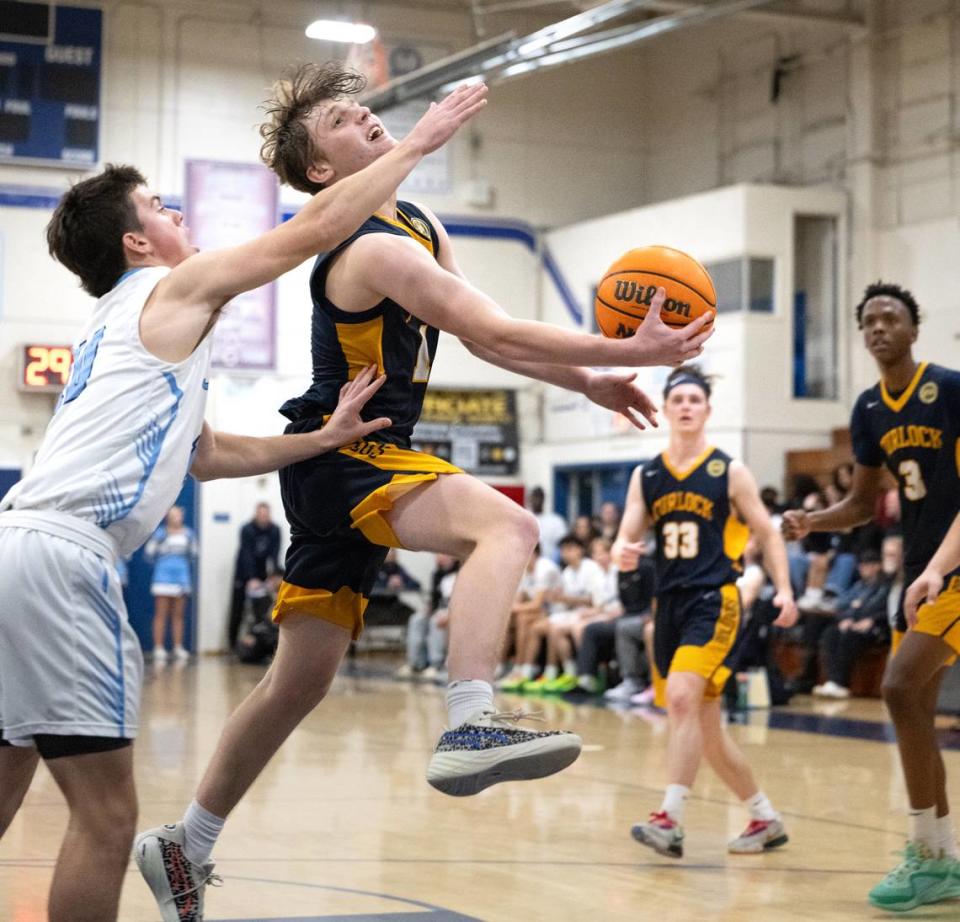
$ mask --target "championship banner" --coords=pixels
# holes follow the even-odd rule
[[[420,419],[413,432],[412,443],[414,449],[442,458],[472,474],[498,476],[516,474],[518,470],[519,450],[515,392],[507,389],[476,390],[429,389],[426,394]]]

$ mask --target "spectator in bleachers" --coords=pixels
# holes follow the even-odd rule
[[[565,520],[555,512],[544,509],[545,497],[543,489],[538,486],[529,491],[528,505],[531,512],[537,519],[540,531],[540,544],[542,555],[555,562],[558,558],[558,549],[560,540],[568,533],[569,529]]]
[[[280,528],[272,521],[270,505],[265,502],[258,502],[255,508],[254,517],[240,528],[239,546],[235,563],[230,617],[228,625],[228,641],[230,649],[234,649],[247,601],[248,591],[260,592],[260,585],[247,585],[254,581],[260,584],[270,582],[278,584],[282,569],[279,559],[281,538]]]
[[[614,502],[608,501],[601,504],[595,527],[598,532],[600,537],[607,539],[612,543],[619,529],[620,520],[622,515],[622,509]]]
[[[585,547],[574,535],[569,534],[560,541],[560,554],[565,565],[561,575],[560,587],[547,598],[552,604],[552,613],[540,617],[532,622],[524,648],[518,651],[518,659],[522,672],[535,674],[540,648],[549,634],[550,625],[575,620],[577,609],[591,606],[594,594],[603,577],[600,567],[593,561],[585,556]],[[524,682],[521,691],[542,692],[546,684],[559,676],[559,663],[549,661],[541,677]]]
[[[436,567],[431,580],[431,591],[426,608],[411,615],[407,623],[407,661],[396,674],[397,678],[405,679],[418,678],[423,680],[440,682],[444,680],[448,638],[449,606],[460,562],[447,554],[436,554]]]
[[[781,515],[783,511],[783,507],[779,499],[779,491],[776,487],[768,485],[762,488],[760,492],[761,500],[771,516],[771,517]]]
[[[380,567],[374,585],[371,590],[367,607],[364,613],[364,623],[367,628],[388,627],[398,627],[406,625],[417,608],[402,597],[402,593],[418,593],[421,588],[419,581],[412,577],[399,562],[396,549],[391,548]]]
[[[595,528],[592,517],[587,515],[580,515],[575,518],[571,533],[581,544],[584,548],[588,548],[593,540],[599,536],[599,531]]]
[[[548,663],[562,664],[562,673],[554,680],[545,684],[543,690],[548,693],[566,693],[574,690],[579,684],[578,665],[574,653],[580,646],[587,626],[596,622],[612,622],[623,614],[624,609],[619,597],[619,572],[613,563],[610,551],[612,541],[602,538],[596,538],[590,544],[590,559],[600,568],[600,577],[594,581],[589,604],[576,610],[572,618],[550,622],[547,637]],[[594,687],[587,687],[592,692]]]
[[[791,555],[791,581],[798,587],[802,587],[802,592],[797,600],[797,607],[802,613],[831,614],[836,610],[836,598],[851,585],[856,565],[852,533],[845,534],[821,532],[812,532],[802,542],[803,556]],[[802,507],[809,512],[827,508],[827,498],[822,491],[818,490],[804,498]]]
[[[538,543],[523,575],[511,613],[511,623],[514,640],[513,645],[516,653],[514,669],[505,675],[497,684],[500,689],[506,691],[519,691],[524,682],[534,678],[535,666],[519,663],[520,652],[528,647],[530,629],[534,623],[545,617],[548,612],[549,600],[560,586],[561,570],[551,559],[541,555],[541,549]],[[506,649],[503,658],[506,662],[507,654]]]
[[[861,554],[858,565],[859,579],[838,601],[837,612],[821,638],[820,646],[828,681],[812,689],[815,696],[843,699],[850,697],[849,684],[855,661],[869,648],[890,644],[890,630],[887,606],[892,579],[884,574],[880,554],[868,548]]]

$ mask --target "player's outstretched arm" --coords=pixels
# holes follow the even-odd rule
[[[639,465],[632,474],[627,493],[624,511],[616,538],[611,549],[612,560],[620,571],[625,572],[635,570],[644,551],[644,537],[651,524],[643,498],[640,479],[642,475],[642,469]]]
[[[433,105],[404,140],[368,167],[339,181],[313,196],[292,219],[253,240],[238,246],[199,253],[183,261],[159,284],[141,324],[141,335],[149,350],[165,360],[178,361],[190,354],[209,327],[210,317],[236,295],[269,283],[315,255],[333,248],[357,229],[391,195],[423,157],[446,143],[461,125],[485,106],[487,90],[483,84],[458,88],[440,103]],[[155,330],[160,346],[158,351],[150,340]]]
[[[270,472],[344,446],[392,424],[390,420],[384,417],[364,422],[360,414],[363,407],[386,380],[385,375],[375,379],[376,367],[370,366],[342,388],[337,408],[323,427],[313,432],[266,437],[255,437],[216,432],[204,424],[191,470],[192,475],[203,481],[224,478],[251,476]]]
[[[512,319],[496,306],[495,302],[461,278],[442,268],[424,248],[409,238],[376,233],[357,239],[340,259],[354,284],[373,303],[385,297],[395,301],[422,321],[493,352],[507,360],[573,366],[635,366],[669,364],[685,361],[699,355],[711,331],[702,329],[709,318],[699,318],[684,329],[672,330],[659,317],[666,293],[660,288],[646,318],[634,338],[619,340],[571,331],[546,323]]]
[[[730,496],[739,514],[756,537],[762,550],[764,567],[772,580],[776,591],[773,603],[781,611],[774,623],[779,627],[789,628],[795,624],[798,616],[791,583],[786,548],[759,496],[759,491],[754,477],[747,467],[739,462],[735,461],[730,464],[729,479]]]
[[[876,499],[883,485],[883,469],[879,467],[869,467],[855,462],[851,489],[845,498],[823,510],[808,512],[801,510],[789,510],[784,513],[781,528],[784,537],[788,540],[800,540],[813,531],[843,531],[869,522],[873,517]]]
[[[945,575],[960,566],[960,514],[954,520],[942,543],[921,574],[908,588],[904,597],[904,610],[908,623],[911,627],[916,625],[918,607],[925,603],[932,603],[943,589]]]

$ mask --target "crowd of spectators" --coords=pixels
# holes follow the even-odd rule
[[[654,703],[655,670],[651,665],[655,585],[652,536],[635,572],[617,572],[609,553],[618,528],[621,511],[615,503],[605,501],[594,515],[578,515],[571,522],[545,508],[544,491],[537,486],[528,492],[528,505],[540,524],[541,540],[526,569],[512,609],[498,684],[502,691],[529,694],[602,694],[610,704],[647,706]],[[782,703],[798,692],[839,699],[850,697],[851,680],[858,661],[873,650],[888,648],[903,589],[903,551],[896,490],[892,489],[880,497],[873,522],[849,532],[832,534],[813,533],[802,541],[788,544],[790,571],[802,619],[788,632],[770,626],[777,615],[771,601],[774,593],[753,541],[748,544],[738,585],[744,607],[740,666],[767,668],[773,703]],[[407,660],[397,677],[444,682],[449,602],[459,563],[439,554],[426,604],[409,618],[407,637]],[[852,464],[839,465],[825,486],[805,476],[795,478],[790,499],[782,504],[776,487],[765,487],[760,494],[775,522],[788,508],[820,509],[841,499],[850,488]],[[800,673],[783,677],[775,651],[785,646],[799,648]]]

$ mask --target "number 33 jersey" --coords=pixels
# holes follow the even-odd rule
[[[171,270],[153,266],[125,274],[113,289],[99,299],[74,352],[74,364],[31,470],[0,502],[0,511],[9,509],[58,512],[79,518],[103,529],[114,541],[121,556],[130,555],[152,534],[181,490],[203,422],[212,336],[208,336],[185,361],[172,364],[149,353],[140,340],[139,320],[153,289]]]
[[[882,381],[860,395],[852,413],[851,436],[854,455],[859,464],[874,468],[885,465],[897,481],[901,507],[901,522],[904,539],[906,579],[909,584],[922,571],[938,548],[960,508],[960,372],[922,362],[907,388],[897,396],[891,395]]]
[[[656,582],[658,594],[684,588],[717,587],[734,582],[742,572],[741,558],[749,535],[747,527],[736,515],[729,498],[729,468],[731,457],[711,446],[685,470],[676,469],[664,452],[642,467],[640,478],[643,500],[656,534]]]

